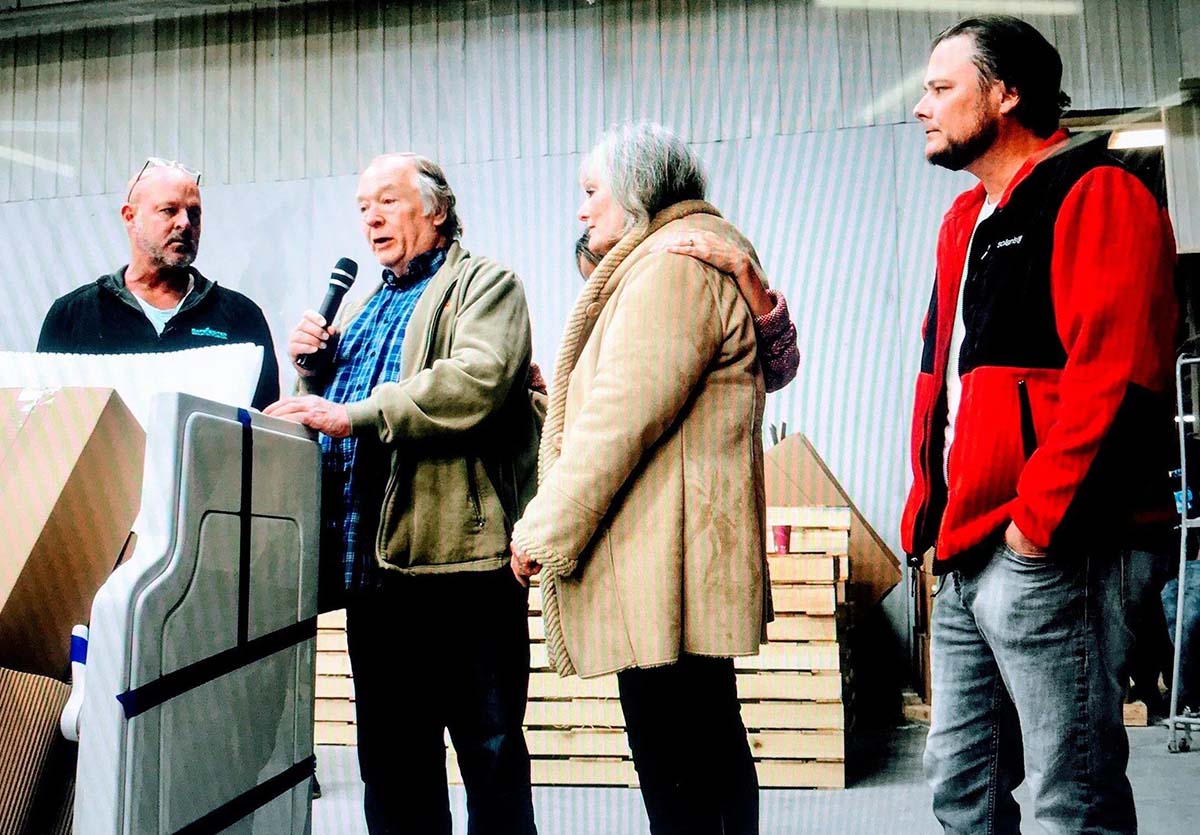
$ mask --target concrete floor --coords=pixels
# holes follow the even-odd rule
[[[930,795],[919,770],[927,726],[910,724],[869,742],[862,761],[869,764],[846,791],[766,790],[762,791],[761,835],[841,834],[852,835],[915,834],[941,832],[930,811]],[[1136,795],[1141,835],[1173,835],[1200,832],[1200,753],[1170,754],[1166,748],[1167,731],[1163,728],[1130,729],[1131,755],[1129,774]],[[639,793],[628,789],[535,787],[534,800],[540,835],[649,835]],[[318,774],[325,796],[314,802],[313,835],[355,835],[366,832],[361,813],[361,791],[354,748],[320,747],[317,752]],[[466,832],[465,796],[461,787],[450,787],[456,835]],[[1028,796],[1023,787],[1016,793],[1029,821]],[[1042,832],[1041,828],[1029,823],[1024,832]]]

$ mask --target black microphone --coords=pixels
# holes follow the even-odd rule
[[[332,323],[344,296],[353,284],[357,274],[358,264],[350,258],[340,258],[332,271],[326,296],[317,312],[326,320],[326,328]],[[300,368],[311,369],[316,367],[315,363],[323,362],[329,349],[322,349],[313,353],[300,355],[295,362]]]

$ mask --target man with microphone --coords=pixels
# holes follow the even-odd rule
[[[530,666],[526,592],[508,568],[509,536],[535,486],[538,427],[527,386],[532,355],[529,316],[521,282],[510,270],[462,249],[454,195],[437,163],[414,154],[389,154],[376,158],[360,176],[357,201],[367,240],[384,269],[381,283],[329,325],[324,316],[309,310],[288,339],[302,394],[271,405],[265,413],[298,421],[320,432],[323,451],[322,608],[335,608],[333,592],[345,602],[350,657],[355,681],[359,755],[367,822],[370,833],[451,833],[444,737],[448,728],[467,792],[471,832],[534,834],[529,757],[522,731]]]
[[[177,162],[150,157],[131,180],[120,212],[130,242],[130,263],[56,300],[46,315],[38,340],[37,351],[90,354],[162,352],[233,343],[252,343],[263,347],[263,361],[252,405],[260,409],[279,397],[278,367],[271,335],[261,308],[247,297],[209,280],[191,266],[197,255],[201,229],[200,174]]]

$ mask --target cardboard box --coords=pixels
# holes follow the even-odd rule
[[[7,835],[50,835],[70,832],[75,746],[63,738],[59,731],[59,717],[69,695],[69,686],[49,678],[0,668],[0,833]]]
[[[117,563],[139,508],[146,434],[113,389],[69,388],[63,389],[0,389],[0,530],[4,546],[0,554],[0,666],[65,681],[69,674],[70,632],[75,623],[88,623],[93,597]]]

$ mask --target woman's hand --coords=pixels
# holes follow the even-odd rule
[[[525,587],[529,587],[529,578],[540,573],[542,566],[514,543],[511,543],[510,550],[512,555],[510,564],[515,577]]]
[[[712,232],[704,230],[673,233],[656,244],[653,251],[664,251],[694,257],[733,277],[756,318],[764,316],[773,310],[774,303],[766,291],[758,265],[745,249]]]

